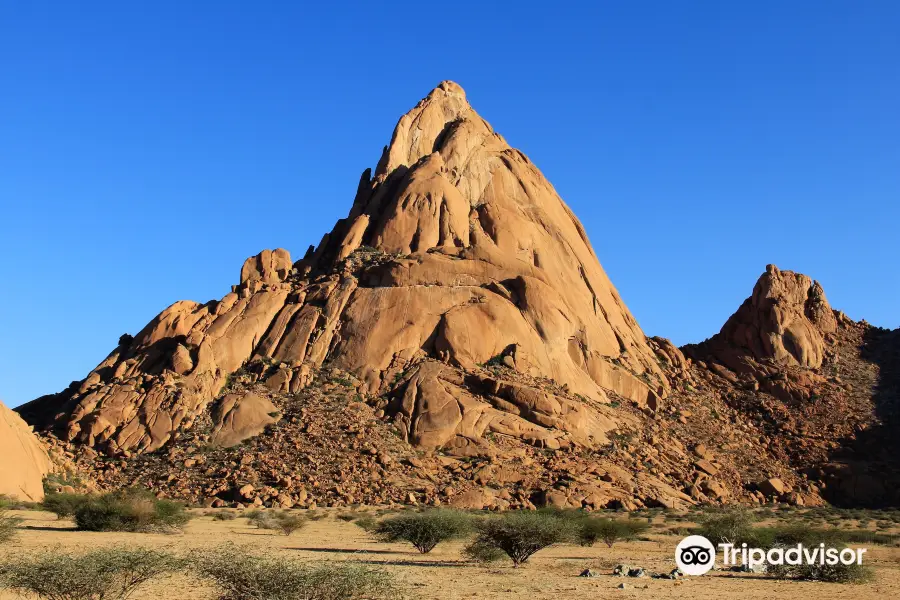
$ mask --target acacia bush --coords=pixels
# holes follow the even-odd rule
[[[592,546],[598,541],[603,541],[608,547],[612,547],[616,541],[623,540],[627,541],[634,539],[649,528],[649,523],[633,519],[616,519],[588,516],[582,518],[576,525],[575,534],[578,542],[583,546]]]
[[[41,504],[43,510],[56,514],[58,519],[73,517],[77,510],[89,502],[92,498],[92,496],[81,494],[51,492],[46,494],[44,499]]]
[[[394,600],[402,597],[402,591],[391,575],[385,571],[351,562],[331,563],[312,565],[278,557],[262,557],[248,553],[234,546],[227,546],[221,549],[192,556],[190,563],[191,570],[200,577],[213,583],[219,590],[218,600]]]
[[[462,550],[462,555],[469,560],[480,563],[489,563],[501,560],[506,554],[504,551],[494,545],[488,544],[481,540],[476,539],[465,546]]]
[[[287,513],[279,513],[274,516],[274,528],[283,534],[289,536],[296,531],[302,528],[306,524],[306,520],[304,517]]]
[[[11,557],[0,563],[0,586],[18,593],[53,600],[125,600],[141,585],[150,579],[177,571],[181,566],[181,561],[164,552],[139,548],[105,548],[82,554],[67,554],[57,550],[45,551],[39,554]]]
[[[290,535],[304,526],[308,520],[305,517],[284,512],[253,510],[246,513],[246,518],[259,529],[276,530],[286,535]]]
[[[546,512],[516,511],[485,519],[476,524],[477,534],[475,542],[486,547],[493,547],[503,551],[513,562],[516,568],[526,562],[536,552],[552,545],[564,542],[570,538],[573,528],[572,520],[560,518]]]
[[[75,524],[80,530],[93,531],[162,532],[168,532],[182,529],[190,518],[183,504],[155,498],[149,491],[134,490],[124,490],[91,498],[75,510]]]
[[[870,566],[853,563],[849,565],[839,563],[835,565],[802,564],[792,568],[786,572],[788,576],[799,580],[820,581],[834,583],[865,583],[871,581],[875,577]]]
[[[472,531],[472,520],[469,515],[452,509],[430,509],[420,513],[407,513],[388,518],[377,523],[372,530],[376,538],[384,542],[398,542],[402,541],[410,543],[421,553],[428,553],[441,542],[463,537]]]
[[[790,579],[836,583],[865,583],[871,581],[874,577],[871,567],[854,563],[849,565],[839,563],[834,565],[820,564],[808,564],[804,563],[797,565],[768,565],[767,574],[771,577],[779,579]],[[776,543],[773,547],[780,547],[785,548],[794,546],[798,543],[808,547],[814,547],[824,542],[828,548],[836,548],[839,552],[847,547],[841,543],[835,543],[833,537],[829,536],[825,538],[806,537],[806,539],[789,544]]]
[[[754,515],[744,508],[731,508],[733,509],[711,511],[703,515],[700,519],[700,526],[697,534],[704,536],[715,545],[722,543],[732,543],[738,545],[745,542],[750,546],[755,545],[760,546],[758,536],[754,531],[752,525],[755,520]]]

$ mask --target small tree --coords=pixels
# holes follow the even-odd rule
[[[478,534],[476,539],[477,543],[498,548],[508,555],[516,568],[525,562],[536,552],[552,545],[563,542],[569,538],[572,527],[571,522],[542,512],[510,512],[497,517],[488,518],[477,525]]]
[[[79,555],[66,554],[53,551],[11,558],[0,565],[0,585],[21,593],[51,600],[125,600],[142,584],[152,578],[176,571],[181,565],[180,561],[165,553],[147,549],[104,548]]]
[[[58,519],[73,517],[78,509],[91,500],[91,496],[79,494],[50,492],[46,494],[44,499],[41,505],[44,510],[56,514]]]
[[[754,537],[752,526],[754,519],[753,515],[747,510],[742,508],[707,513],[700,521],[700,534],[710,540],[713,544],[728,543],[738,544],[753,541]]]
[[[598,540],[604,542],[608,547],[612,547],[616,541],[633,539],[648,528],[647,523],[631,519],[627,520],[591,517],[584,517],[576,526],[576,535],[579,542],[582,546],[593,546]]]
[[[419,513],[402,514],[384,520],[376,524],[372,532],[382,542],[397,542],[402,541],[409,542],[421,553],[428,553],[441,542],[462,537],[469,533],[472,529],[470,516],[458,511],[449,509],[432,509]]]
[[[304,517],[287,513],[280,513],[274,516],[274,526],[285,535],[289,536],[296,531],[302,528],[306,524],[306,520]]]
[[[276,530],[288,536],[303,527],[307,523],[307,518],[300,516],[284,512],[270,512],[259,510],[254,510],[247,513],[246,518],[259,529]]]

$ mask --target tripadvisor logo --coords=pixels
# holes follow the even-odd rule
[[[697,535],[693,535],[685,538],[677,545],[675,556],[677,566],[685,575],[701,575],[706,573],[713,567],[716,555],[715,548],[711,542],[705,537]]]
[[[771,548],[767,551],[760,548],[750,548],[745,544],[737,545],[730,543],[718,544],[722,554],[723,566],[745,565],[751,570],[760,565],[771,565],[775,566],[788,565],[796,566],[801,564],[834,566],[838,564],[849,565],[856,564],[861,566],[863,555],[868,549],[828,548],[823,542],[817,546],[808,547],[801,544],[795,546]],[[685,537],[677,546],[675,554],[676,564],[685,575],[702,575],[714,567],[716,556],[716,548],[707,538],[697,535]]]

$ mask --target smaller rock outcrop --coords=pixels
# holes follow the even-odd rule
[[[751,295],[728,320],[719,333],[701,344],[685,346],[685,355],[705,362],[713,372],[734,384],[754,382],[755,386],[785,400],[809,398],[811,390],[821,379],[814,370],[821,367],[826,355],[827,337],[837,329],[837,321],[820,284],[804,274],[781,270],[770,264],[757,282]]]
[[[0,402],[0,494],[28,501],[39,501],[43,499],[43,479],[50,470],[50,460],[46,450],[33,433],[31,427],[17,414]]]
[[[825,344],[824,335],[835,331],[837,323],[820,284],[803,274],[780,270],[774,265],[768,265],[755,286],[752,294],[726,323],[714,340],[718,345],[730,347],[733,352],[762,361],[769,360],[782,365],[819,368],[823,361]],[[732,366],[735,361],[723,350],[717,353]]]

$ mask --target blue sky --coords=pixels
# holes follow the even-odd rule
[[[211,300],[229,292],[244,259],[264,248],[285,247],[297,258],[349,210],[360,172],[375,164],[398,118],[444,78],[460,82],[476,110],[538,165],[583,222],[604,267],[647,334],[667,336],[680,345],[713,335],[748,294],[768,262],[820,280],[833,306],[882,326],[899,327],[900,208],[900,2],[884,1],[511,3],[507,2],[400,3],[190,2],[52,2],[7,0],[0,3],[0,246],[5,266],[0,297],[0,397],[11,406],[63,388],[101,362],[123,332],[135,333],[158,312],[178,299]]]

